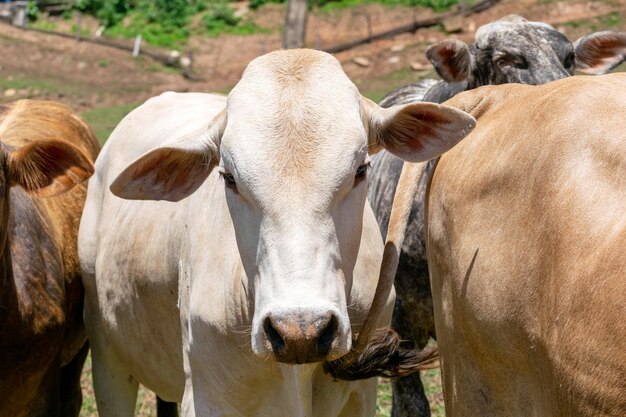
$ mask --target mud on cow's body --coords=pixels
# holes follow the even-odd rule
[[[300,416],[339,417],[374,416],[377,380],[339,381],[324,373],[322,362],[331,363],[351,351],[354,335],[368,333],[361,327],[366,317],[373,321],[367,329],[388,324],[393,300],[387,292],[373,301],[383,247],[376,221],[365,202],[370,152],[384,147],[409,160],[427,160],[449,149],[473,128],[473,118],[445,106],[422,103],[386,111],[360,95],[334,58],[321,52],[298,50],[272,53],[253,60],[228,98],[207,94],[166,94],[153,98],[127,116],[114,131],[97,162],[80,231],[80,253],[87,293],[86,318],[93,354],[94,383],[100,416],[132,416],[138,381],[153,389],[164,400],[181,402],[184,416]]]
[[[23,100],[0,106],[0,192],[2,196],[0,203],[1,274],[0,281],[0,417],[69,417],[78,415],[81,403],[80,373],[88,350],[83,323],[83,290],[76,246],[79,220],[86,193],[85,181],[91,175],[99,147],[94,135],[83,121],[68,108],[58,103],[30,100]]]
[[[604,74],[626,59],[626,32],[597,32],[581,38],[572,44],[564,35],[545,23],[531,22],[518,16],[512,15],[478,28],[474,44],[468,45],[458,40],[446,40],[429,47],[426,54],[443,80],[423,80],[400,88],[390,93],[381,100],[380,105],[386,107],[414,102],[420,100],[442,103],[460,92],[490,84],[521,83],[538,85],[572,75],[575,70],[593,74]],[[404,339],[413,341],[418,347],[423,347],[435,332],[428,268],[426,261],[424,225],[424,204],[429,175],[435,164],[430,161],[422,178],[411,212],[404,245],[400,257],[396,282],[397,299],[392,325]],[[384,236],[387,231],[387,225],[403,161],[384,150],[373,157],[371,179],[368,192],[369,199]],[[394,382],[394,417],[428,416],[430,412],[418,373]]]

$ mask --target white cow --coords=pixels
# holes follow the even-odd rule
[[[380,231],[366,201],[368,154],[384,147],[407,160],[421,161],[438,156],[462,139],[474,126],[474,118],[461,111],[438,104],[422,103],[384,110],[361,96],[333,57],[317,51],[294,50],[270,53],[253,61],[228,97],[195,93],[167,93],[149,100],[127,116],[113,132],[97,161],[82,221],[79,242],[86,292],[86,322],[92,348],[95,391],[100,417],[132,416],[139,381],[167,401],[181,402],[184,416],[335,417],[374,416],[377,380],[337,381],[324,373],[321,361],[333,360],[348,353],[372,302],[382,253]],[[376,326],[388,325],[394,297],[385,295],[384,313],[374,312]]]

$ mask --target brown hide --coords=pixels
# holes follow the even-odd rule
[[[86,193],[86,182],[57,197],[36,198],[18,186],[9,187],[7,152],[20,149],[36,141],[55,139],[73,144],[93,163],[100,148],[94,135],[84,122],[67,107],[53,102],[22,100],[9,105],[0,106],[0,131],[2,172],[0,186],[2,201],[0,231],[2,235],[2,268],[0,280],[0,399],[0,417],[77,415],[80,404],[80,389],[78,377],[86,354],[86,340],[82,321],[83,291],[77,252],[77,231]]]
[[[436,324],[443,375],[447,417],[495,416],[626,416],[626,123],[626,73],[597,77],[573,77],[540,86],[507,85],[482,88],[458,95],[447,103],[471,113],[478,121],[476,129],[456,147],[441,157],[433,175],[427,205],[427,255],[431,274]]]

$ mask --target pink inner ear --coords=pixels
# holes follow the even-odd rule
[[[215,161],[205,161],[209,156],[200,150],[195,151],[172,148],[161,148],[153,151],[135,161],[120,174],[112,184],[110,188],[113,193],[119,197],[129,199],[178,201],[192,194],[204,181],[210,173]]]
[[[389,136],[391,140],[386,144],[401,152],[402,149],[409,148],[413,151],[418,151],[422,150],[424,146],[422,141],[435,138],[438,134],[437,130],[450,123],[449,119],[440,114],[430,111],[421,110],[415,107],[407,107],[397,114],[394,120],[394,123],[389,126]]]
[[[417,162],[426,161],[436,157],[448,150],[469,133],[475,125],[475,119],[465,112],[448,106],[425,102],[411,104],[399,109],[395,108],[385,109],[385,117],[386,121],[380,132],[380,139],[390,152],[409,162]]]
[[[459,41],[443,41],[427,49],[427,56],[436,69],[439,75],[447,82],[459,82],[467,79],[469,71],[469,53],[466,46]]]
[[[40,141],[31,144],[11,153],[9,163],[11,183],[22,187],[30,193],[43,197],[56,195],[66,191],[88,179],[93,174],[94,170],[92,163],[76,148],[70,144],[58,141]]]
[[[582,72],[599,75],[607,73],[626,59],[626,35],[621,33],[602,33],[600,34],[591,35],[576,42],[576,57],[577,69]]]

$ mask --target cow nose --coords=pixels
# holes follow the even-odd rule
[[[333,343],[338,338],[338,319],[331,311],[321,315],[268,315],[264,321],[264,331],[276,359],[280,362],[301,364],[321,361],[325,359],[331,350]]]

